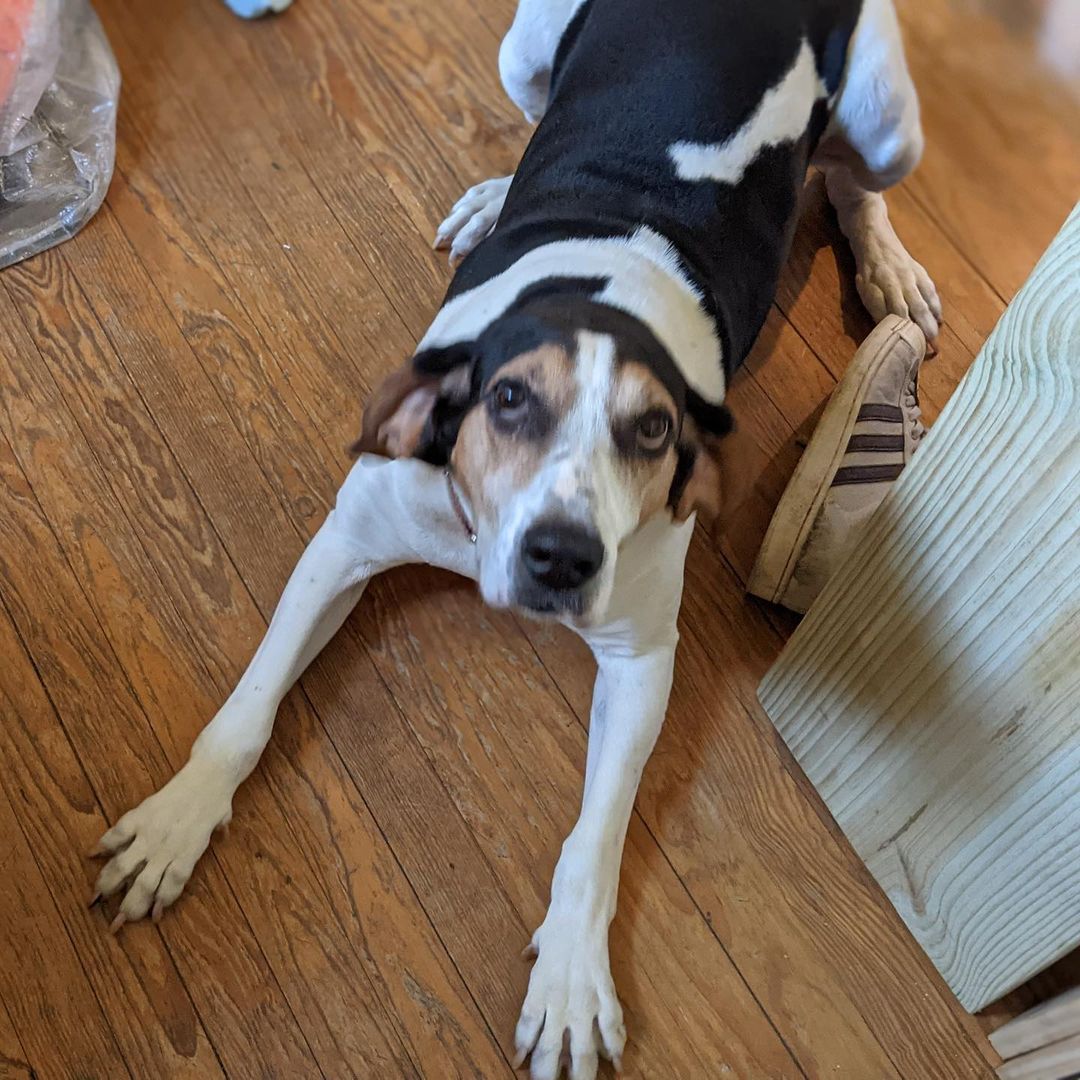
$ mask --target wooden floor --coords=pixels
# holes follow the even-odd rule
[[[213,0],[98,0],[125,77],[116,173],[106,207],[75,241],[0,275],[0,1077],[509,1077],[511,1036],[529,970],[518,955],[544,911],[552,866],[577,809],[592,666],[576,640],[482,608],[471,586],[429,570],[404,569],[380,580],[283,709],[270,751],[237,800],[231,833],[217,839],[173,913],[110,938],[107,912],[85,909],[94,869],[83,856],[107,824],[169,777],[250,658],[293,563],[330,505],[365,396],[423,333],[449,276],[428,238],[464,186],[511,169],[529,133],[498,88],[495,51],[513,0],[300,0],[286,16],[248,26]],[[692,551],[673,704],[630,829],[611,956],[631,1035],[625,1075],[650,1078],[775,1077],[942,1080],[989,1076],[996,1059],[982,1032],[1078,972],[1075,959],[975,1020],[960,1010],[835,828],[764,718],[754,691],[794,623],[743,596],[741,584],[813,416],[869,326],[854,294],[851,262],[812,182],[806,218],[763,339],[730,396],[756,447],[753,492],[719,550],[699,536]],[[939,355],[924,371],[927,413],[937,412],[1080,192],[1080,109],[1036,57],[1042,5],[911,0],[901,5],[929,143],[923,167],[890,201],[898,230],[935,278],[948,312]]]

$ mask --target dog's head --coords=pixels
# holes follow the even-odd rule
[[[661,513],[683,521],[696,510],[715,515],[719,507],[718,433],[706,434],[687,412],[686,389],[672,361],[646,327],[631,316],[583,297],[558,297],[524,303],[493,321],[474,342],[423,350],[382,385],[365,412],[364,431],[355,449],[395,456],[415,456],[436,464],[449,464],[473,511],[479,558],[481,591],[487,603],[589,624],[601,619],[610,598],[620,546],[643,522]]]

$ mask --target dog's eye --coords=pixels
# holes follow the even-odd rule
[[[672,422],[668,413],[661,409],[653,409],[643,415],[638,421],[636,427],[636,441],[639,448],[648,452],[654,452],[660,450],[666,443],[672,427]]]
[[[525,385],[515,380],[502,380],[494,386],[492,393],[492,400],[495,410],[504,417],[508,419],[518,415],[523,411],[529,400],[529,391]]]

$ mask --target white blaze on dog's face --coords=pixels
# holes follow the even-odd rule
[[[681,417],[672,396],[646,366],[620,355],[613,336],[581,330],[567,344],[544,344],[514,357],[497,369],[482,386],[480,400],[461,425],[452,456],[453,472],[473,507],[480,555],[480,587],[485,600],[494,606],[513,606],[531,613],[565,617],[586,624],[601,616],[610,598],[620,544],[648,518],[665,510],[677,467],[676,437]]]

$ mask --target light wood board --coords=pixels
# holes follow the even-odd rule
[[[1073,1036],[1080,1036],[1080,987],[1076,987],[1023,1013],[991,1034],[990,1042],[1000,1055],[1007,1060]]]
[[[999,1080],[1068,1080],[1080,1073],[1080,1035],[1062,1041],[1010,1060],[998,1069]]]
[[[1080,212],[1077,208],[1006,312],[905,474],[883,504],[850,561],[830,583],[761,685],[760,699],[805,772],[906,923],[965,1006],[978,1010],[1080,942],[1080,287]]]

